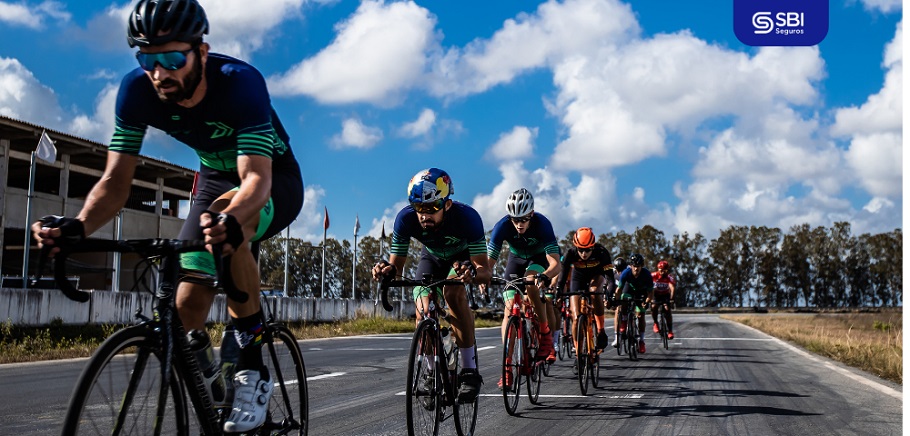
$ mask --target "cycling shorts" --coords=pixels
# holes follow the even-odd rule
[[[470,256],[467,249],[464,250],[447,259],[442,259],[432,254],[424,247],[421,252],[421,256],[417,266],[416,277],[421,278],[426,274],[430,274],[434,281],[448,278],[456,275],[453,266],[454,262],[470,261]],[[414,300],[423,297],[429,297],[431,288],[423,286],[417,286],[413,288],[413,296]],[[432,289],[440,298],[444,298],[442,286],[437,286]]]
[[[655,293],[653,299],[653,303],[656,304],[667,304],[671,303],[670,295],[669,293],[665,294],[659,294]]]
[[[267,239],[282,231],[296,219],[302,207],[304,199],[304,185],[295,160],[294,166],[272,174],[271,196],[260,212],[260,219],[255,236],[250,241],[255,242]],[[213,202],[225,193],[234,190],[239,190],[240,178],[236,172],[224,172],[201,166],[197,183],[197,194],[177,239],[199,240],[204,238],[203,231],[199,224],[201,214],[210,208]],[[181,268],[215,276],[214,256],[207,252],[194,252],[180,254]]]
[[[528,271],[532,272],[536,275],[544,272],[547,268],[543,265],[548,265],[547,257],[545,253],[541,253],[528,258],[524,258],[517,256],[510,252],[503,276],[508,279],[514,274],[518,277],[526,276]],[[513,287],[508,287],[503,292],[503,301],[511,301],[514,297],[517,290]]]

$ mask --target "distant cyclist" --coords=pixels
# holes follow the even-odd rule
[[[573,247],[569,248],[562,259],[562,269],[556,287],[558,297],[564,290],[571,274],[571,279],[568,292],[574,293],[583,291],[602,292],[608,277],[612,278],[613,267],[610,253],[600,244],[595,242],[596,238],[591,228],[583,227],[577,230],[573,237]],[[604,295],[594,295],[592,301],[595,322],[598,330],[596,346],[598,350],[604,349],[608,344],[608,337],[604,330]],[[573,321],[577,320],[579,307],[580,295],[573,295],[570,299]]]
[[[135,56],[140,66],[125,75],[116,100],[114,129],[104,173],[86,197],[85,204],[75,218],[58,218],[51,229],[36,223],[31,227],[40,244],[53,244],[53,239],[63,236],[82,240],[109,222],[127,203],[143,139],[149,126],[157,128],[194,149],[200,158],[198,193],[179,234],[178,239],[204,239],[209,244],[224,243],[224,255],[228,256],[235,285],[251,297],[243,304],[228,299],[228,307],[241,349],[234,385],[233,409],[224,426],[224,432],[246,432],[263,424],[273,386],[261,355],[262,321],[259,268],[249,242],[264,240],[282,231],[299,215],[304,193],[300,169],[289,144],[289,137],[272,107],[263,75],[248,63],[210,51],[202,36],[209,31],[205,12],[196,0],[140,0],[129,14],[127,39],[130,47],[139,47]],[[183,274],[177,291],[176,306],[186,331],[203,330],[216,293],[210,278],[215,272],[214,258],[208,253],[186,253],[180,259]]]
[[[454,192],[451,177],[444,171],[437,168],[430,168],[417,173],[408,184],[408,205],[399,212],[394,222],[389,262],[381,261],[372,268],[372,277],[378,281],[387,276],[400,277],[407,260],[409,244],[412,238],[424,245],[417,266],[416,277],[429,273],[435,279],[456,278],[468,283],[489,284],[491,274],[486,249],[484,227],[480,216],[471,206],[449,199]],[[440,289],[414,288],[414,299],[417,306],[417,319],[421,320],[421,309],[428,306],[430,291],[442,295],[449,308],[449,318],[457,344],[460,349],[462,371],[459,376],[459,399],[464,402],[471,402],[479,395],[482,379],[477,369],[474,349],[475,339],[474,317],[467,300],[464,285],[449,285]],[[475,271],[472,277],[470,266],[464,264],[468,261]]]
[[[644,259],[642,255],[636,253],[629,257],[629,267],[622,272],[615,293],[615,300],[622,300],[639,299],[643,301],[650,293],[653,287],[653,283],[651,274],[644,266]],[[638,315],[639,329],[640,334],[639,341],[639,353],[645,353],[646,349],[644,340],[645,328],[644,309],[640,303],[636,303],[635,311]],[[613,343],[613,347],[618,347],[620,343],[620,333],[624,327],[620,322],[621,304],[615,310],[614,325],[620,326],[620,329],[616,331],[616,337]]]
[[[499,257],[503,242],[509,243],[509,255],[503,276],[508,279],[513,275],[534,278],[535,284],[526,288],[526,295],[533,305],[540,327],[540,345],[536,355],[553,362],[556,358],[550,326],[556,326],[555,320],[551,320],[545,303],[541,300],[539,288],[548,286],[551,280],[558,276],[561,266],[559,259],[559,246],[551,222],[542,214],[535,212],[533,196],[527,189],[521,188],[510,195],[506,202],[507,213],[493,228],[487,248],[491,269]],[[506,307],[502,324],[502,335],[504,336],[511,303],[518,295],[513,288],[504,290],[503,297]]]
[[[658,309],[659,304],[664,306],[667,325],[667,336],[669,340],[674,338],[672,323],[672,314],[671,310],[674,305],[674,298],[675,294],[676,280],[669,272],[669,263],[665,260],[661,260],[657,266],[657,272],[652,273],[652,277],[654,284],[653,295],[653,299],[651,303],[651,312],[654,323],[653,331],[659,334],[659,329],[657,317]]]

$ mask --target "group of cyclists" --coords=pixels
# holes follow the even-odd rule
[[[561,332],[555,309],[562,293],[568,293],[572,316],[577,318],[580,292],[591,292],[594,297],[593,309],[597,332],[596,348],[600,351],[610,345],[604,322],[605,309],[617,301],[628,300],[638,302],[639,326],[639,353],[645,353],[645,304],[649,303],[656,326],[658,305],[664,305],[669,323],[669,338],[673,337],[670,313],[675,290],[675,279],[668,273],[669,263],[662,259],[653,274],[645,268],[642,254],[630,254],[627,264],[623,258],[614,259],[604,246],[596,242],[596,236],[590,227],[579,228],[574,233],[571,245],[562,256],[552,224],[544,214],[535,211],[533,195],[525,187],[514,191],[505,202],[506,214],[494,225],[487,243],[480,214],[470,206],[452,199],[454,191],[452,179],[447,172],[438,168],[429,168],[416,173],[408,183],[408,204],[397,214],[393,227],[390,258],[377,263],[372,270],[373,280],[380,281],[390,276],[399,277],[404,268],[411,238],[424,245],[415,269],[418,277],[430,274],[433,280],[456,278],[467,284],[476,284],[485,293],[504,243],[509,244],[509,252],[502,276],[506,278],[523,277],[530,279],[523,293],[511,286],[504,289],[502,296],[507,307],[521,297],[530,300],[539,328],[539,344],[535,356],[551,363],[557,359],[554,343],[558,343]],[[469,402],[478,395],[482,381],[475,362],[473,313],[468,306],[464,285],[447,285],[438,289],[414,288],[414,296],[418,323],[431,291],[444,298],[450,310],[450,319],[464,368],[460,375],[459,400]],[[615,339],[611,346],[618,347],[621,331],[620,308],[617,304],[614,321]],[[510,385],[511,381],[500,378],[498,385],[501,389]],[[502,325],[503,341],[508,315],[506,311]]]
[[[299,215],[304,199],[303,179],[287,133],[271,104],[263,74],[244,61],[212,52],[203,38],[210,31],[206,13],[196,0],[138,0],[131,10],[127,28],[127,43],[136,49],[137,67],[122,78],[115,109],[115,129],[108,152],[105,170],[76,217],[56,217],[35,222],[30,228],[40,247],[51,246],[50,256],[59,250],[54,244],[82,240],[107,224],[127,203],[143,140],[149,126],[161,130],[195,150],[201,160],[196,194],[178,239],[205,239],[210,253],[181,256],[181,277],[175,304],[186,331],[202,330],[215,296],[213,247],[219,244],[230,265],[236,286],[252,297],[244,303],[228,300],[228,308],[241,351],[234,382],[233,410],[223,426],[225,432],[246,432],[258,427],[264,422],[273,385],[262,358],[263,317],[258,296],[260,277],[252,244],[280,233]],[[435,278],[455,277],[467,284],[488,285],[503,243],[509,243],[509,255],[504,274],[532,276],[535,283],[526,292],[538,317],[541,335],[538,357],[555,361],[554,339],[558,341],[560,332],[552,301],[568,284],[570,290],[612,288],[616,297],[646,293],[654,286],[654,303],[672,302],[675,283],[663,260],[653,281],[640,255],[632,254],[627,270],[598,243],[590,227],[576,230],[571,248],[562,256],[550,220],[534,210],[533,195],[525,189],[516,190],[506,201],[507,213],[494,227],[488,243],[480,215],[469,205],[452,200],[453,184],[448,173],[432,167],[416,174],[408,185],[408,203],[395,218],[390,258],[371,269],[376,280],[403,272],[411,238],[424,244],[417,267],[418,276],[428,272]],[[468,402],[477,397],[482,383],[474,354],[474,320],[462,286],[447,286],[440,289],[414,289],[414,300],[424,305],[430,292],[437,292],[445,299],[461,360],[459,399]],[[598,348],[606,347],[608,338],[604,330],[604,301],[595,305]],[[503,294],[507,302],[516,297],[513,289]],[[539,289],[547,289],[542,300]]]

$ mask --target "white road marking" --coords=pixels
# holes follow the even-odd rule
[[[485,346],[487,347],[482,347],[477,349],[477,351],[482,351],[492,349],[498,348],[495,346]]]
[[[347,374],[346,372],[334,372],[336,373],[332,373],[324,374],[316,376],[308,377],[307,380],[310,381],[323,379],[341,376]]]

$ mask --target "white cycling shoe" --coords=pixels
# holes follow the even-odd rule
[[[273,389],[273,383],[261,379],[259,370],[241,370],[236,373],[234,379],[234,396],[233,407],[230,415],[224,423],[224,431],[228,433],[246,432],[261,426],[264,422],[268,409],[269,402]]]

